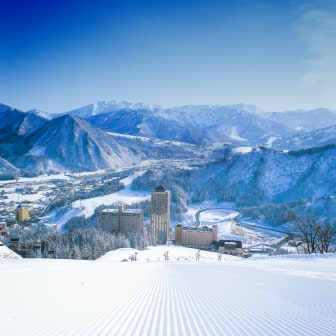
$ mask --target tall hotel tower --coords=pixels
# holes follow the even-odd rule
[[[168,238],[170,219],[170,191],[161,186],[157,186],[151,194],[151,232],[155,234],[156,243],[160,244],[164,244],[167,242]]]

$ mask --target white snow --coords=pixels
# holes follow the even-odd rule
[[[235,126],[231,128],[230,137],[232,139],[242,141],[247,141],[247,139],[245,139],[239,136],[238,130],[236,126]]]
[[[152,140],[153,139],[147,138],[149,137],[144,137],[136,135],[137,136],[133,135],[118,133],[107,131],[107,133],[116,137],[125,138],[135,140],[141,140],[143,142],[148,142]]]
[[[56,180],[61,180],[59,179],[67,180],[69,179],[68,175],[64,174],[57,174],[53,175],[40,175],[37,177],[29,178],[31,177],[21,177],[17,180],[7,180],[6,179],[5,184],[15,183],[18,182],[23,183],[21,182],[28,183],[33,183],[49,181]],[[4,183],[4,181],[1,182]]]
[[[254,149],[251,147],[248,146],[244,147],[239,147],[233,148],[232,152],[233,151],[235,153],[245,154],[249,153]]]
[[[22,259],[22,257],[7,247],[0,241],[0,260],[5,259]]]
[[[266,145],[267,146],[272,147],[273,142],[277,140],[277,137],[270,137],[267,142]]]
[[[46,151],[46,147],[36,146],[34,147],[27,153],[28,155],[37,156],[44,156]]]
[[[74,208],[70,209],[66,208],[58,208],[42,218],[51,224],[55,224],[59,230],[60,229],[61,229],[65,223],[69,220],[74,217],[80,216],[83,214],[82,209]]]
[[[210,210],[202,211],[200,214],[200,218],[201,226],[210,226],[217,225],[218,230],[217,239],[230,239],[227,237],[231,236],[232,223],[232,219],[239,213],[235,211],[230,209],[212,209]]]
[[[197,250],[176,246],[166,246],[150,247],[143,251],[131,249],[120,249],[109,253],[95,261],[54,260],[48,259],[11,259],[8,248],[0,245],[0,284],[2,289],[0,311],[0,336],[89,335],[228,335],[312,335],[332,335],[336,321],[336,255],[313,256],[301,255],[287,255],[283,257],[254,257],[246,259],[225,255],[218,261],[218,253],[200,251],[200,261],[195,261]],[[95,207],[102,204],[127,203],[149,198],[149,194],[132,191],[130,186],[135,175],[122,180],[127,187],[116,194],[73,203],[73,212],[54,213],[53,221],[60,225],[71,216],[83,213],[87,216],[93,213]],[[200,213],[201,225],[219,225],[219,236],[228,234],[234,212],[223,209],[215,209]],[[231,205],[205,202],[189,208],[188,214],[184,215],[184,222],[192,223],[196,212],[200,209],[226,207]],[[121,262],[136,254],[137,262]],[[169,261],[164,261],[164,254],[168,251]]]
[[[95,261],[86,261],[35,259],[7,260],[0,261],[0,276],[2,289],[0,311],[0,334],[6,336],[101,335],[238,335],[312,335],[333,335],[336,322],[336,260],[335,255],[294,258],[243,259],[236,257],[223,256],[222,261],[217,261],[217,253],[200,251],[201,261],[195,261],[196,250],[171,246],[159,246],[143,251],[124,249],[114,251]],[[135,262],[120,262],[136,251],[139,259]],[[163,254],[168,251],[169,261],[164,261]]]
[[[76,201],[71,204],[73,208],[81,209],[81,213],[78,215],[82,214],[86,217],[91,216],[94,212],[95,208],[101,205],[110,205],[114,203],[125,204],[130,204],[134,202],[137,202],[151,198],[150,197],[150,193],[145,192],[133,191],[131,188],[132,182],[135,178],[136,174],[129,176],[119,182],[124,183],[125,188],[115,193],[99,197],[81,200]]]

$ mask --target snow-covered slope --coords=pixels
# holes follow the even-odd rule
[[[36,132],[29,138],[29,142],[32,147],[25,157],[47,158],[55,162],[60,167],[62,166],[70,170],[94,170],[108,168],[115,168],[127,165],[131,162],[138,162],[137,154],[129,151],[128,148],[120,146],[112,137],[100,129],[95,127],[81,118],[65,115],[50,121],[43,127]]]
[[[6,246],[4,245],[0,242],[0,262],[5,259],[5,260],[12,259],[22,259],[22,257]]]
[[[128,167],[152,160],[201,159],[203,164],[207,159],[210,165],[205,169],[200,169],[199,177],[195,177],[194,186],[184,186],[193,200],[215,199],[241,202],[245,206],[305,197],[311,199],[335,194],[335,153],[336,131],[334,126],[306,133],[296,132],[279,123],[260,116],[260,112],[255,107],[242,105],[232,106],[185,106],[168,109],[141,104],[108,102],[100,102],[47,121],[43,120],[44,124],[35,131],[29,126],[38,124],[31,121],[28,115],[0,104],[0,112],[9,117],[0,120],[11,133],[11,138],[0,132],[0,156],[18,168],[35,172],[92,170]],[[233,156],[230,147],[245,145],[248,150],[245,154],[236,149]],[[259,149],[261,142],[279,151]],[[296,149],[307,148],[307,150],[287,153],[280,150]],[[87,118],[87,121],[73,115],[77,114]],[[161,161],[161,166],[166,168],[166,161]],[[333,120],[331,111],[327,120]],[[324,149],[316,147],[327,145]],[[152,178],[156,181],[159,177]]]
[[[24,118],[21,123],[19,128],[18,129],[18,134],[23,136],[26,137],[28,136],[43,126],[47,123],[47,120],[33,113],[26,113]]]
[[[125,102],[127,101],[120,102],[112,100],[113,101],[102,101],[84,106],[77,109],[66,112],[65,113],[85,119],[96,115],[108,113],[115,112],[122,110],[136,111],[140,110],[159,111],[163,109],[159,106],[146,104],[138,102]]]
[[[279,112],[261,113],[262,116],[276,122],[287,125],[289,127],[294,130],[299,131],[303,130],[304,131],[317,130],[315,129],[324,128],[336,124],[336,112],[325,108],[319,108],[321,109],[307,110],[295,110],[293,111]]]
[[[332,335],[336,321],[335,306],[336,293],[334,289],[336,280],[335,257],[323,258],[306,257],[299,259],[284,258],[258,259],[224,258],[218,263],[216,253],[210,258],[209,253],[202,251],[199,263],[194,260],[196,250],[164,246],[138,252],[139,261],[120,263],[122,255],[117,251],[95,262],[60,260],[25,260],[0,263],[0,277],[3,290],[0,304],[1,336],[88,335],[185,335],[249,335],[300,335],[319,336]],[[166,263],[162,260],[166,250],[171,258]],[[125,250],[125,257],[134,254],[135,250]]]
[[[33,113],[26,113],[8,106],[0,104],[0,125],[1,139],[5,139],[4,136],[10,136],[14,134],[18,135],[25,136],[30,134],[45,124],[47,120]]]
[[[0,104],[0,130],[9,130],[13,131],[18,128],[20,124],[24,118],[25,114],[22,111],[18,110],[6,105]]]
[[[165,109],[159,106],[140,103],[109,101],[103,101],[62,113],[89,119],[98,126],[110,131],[136,135],[160,137],[171,140],[188,141],[187,137],[183,138],[182,128],[191,141],[200,140],[199,133],[201,133],[203,140],[218,141],[232,141],[236,144],[245,140],[250,144],[265,145],[269,139],[287,136],[294,132],[315,130],[336,124],[336,112],[323,108],[312,110],[299,110],[280,112],[265,112],[252,105],[242,104],[218,106],[204,105],[195,106],[189,105]],[[32,110],[37,115],[49,118],[55,117],[39,110]],[[196,140],[189,135],[196,135]],[[160,125],[161,133],[157,129]]]
[[[197,149],[194,145],[140,137],[128,136],[106,132],[81,118],[68,115],[63,116],[50,120],[42,127],[30,136],[26,138],[24,143],[27,150],[19,157],[13,160],[16,166],[26,170],[35,171],[46,171],[50,170],[65,171],[93,171],[101,169],[114,169],[131,166],[138,164],[147,159],[182,158],[189,158],[193,157]]]
[[[223,142],[231,142],[235,144],[247,143],[250,144],[264,144],[271,137],[278,137],[288,135],[292,132],[285,126],[276,122],[263,118],[256,114],[242,110],[245,105],[229,106],[184,106],[167,109],[140,108],[136,109],[132,108],[117,110],[114,103],[110,111],[106,108],[103,113],[96,113],[97,110],[92,107],[75,112],[94,124],[107,130],[114,132],[145,136],[150,137],[196,143]],[[255,110],[250,107],[246,106],[248,110]]]
[[[310,131],[302,132],[290,137],[282,138],[277,139],[272,142],[272,148],[283,149],[288,149],[295,150],[307,148],[319,147],[327,145],[336,144],[336,124],[325,128]]]
[[[237,108],[222,106],[186,106],[182,107],[178,107],[172,110],[177,116],[184,113],[188,116],[189,122],[193,121],[199,128],[206,130],[206,133],[209,139],[213,141],[229,141],[235,144],[243,144],[254,145],[263,144],[271,137],[277,137],[287,135],[291,132],[286,126],[272,121],[267,120],[255,114]]]
[[[29,147],[25,141],[25,138],[44,125],[48,121],[32,113],[25,113],[23,112],[5,105],[0,104],[0,156],[13,164],[16,158],[24,154],[29,148]]]
[[[0,157],[0,179],[14,179],[18,177],[19,175],[19,170],[13,165],[6,160]]]
[[[204,142],[205,136],[204,131],[197,127],[193,127],[192,124],[186,125],[178,121],[165,118],[160,114],[154,113],[150,110],[127,110],[124,109],[108,113],[99,114],[86,119],[91,122],[91,123],[108,131],[124,134],[133,135],[137,135],[150,138],[155,138],[193,143],[198,144]]]
[[[52,120],[50,119],[56,118],[62,115],[60,114],[55,113],[51,113],[44,111],[43,111],[39,109],[32,109],[34,110],[29,110],[25,112],[27,113],[34,114],[38,116],[47,120]]]
[[[169,177],[162,173],[150,177],[149,181],[146,174],[137,179],[142,179],[140,185],[153,187],[149,182],[153,180],[160,184],[169,178],[171,185],[190,190],[190,198],[192,202],[200,202],[208,200],[236,202],[238,206],[251,206],[275,202],[283,202],[301,199],[311,200],[328,195],[335,195],[336,185],[336,149],[335,145],[299,151],[282,152],[266,149],[254,150],[244,154],[240,153],[224,157],[218,162],[210,164],[192,172],[186,172],[184,176],[188,176],[187,184],[183,183],[184,179],[179,171],[168,171]]]

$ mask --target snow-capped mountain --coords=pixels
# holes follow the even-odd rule
[[[64,115],[50,121],[27,139],[31,147],[28,153],[24,154],[26,158],[47,158],[52,161],[59,167],[66,167],[71,170],[94,170],[106,168],[117,168],[121,166],[126,165],[131,161],[138,161],[137,154],[132,152],[126,147],[121,146],[108,134],[102,130],[93,126],[88,122],[80,118],[68,115]]]
[[[65,112],[67,114],[80,117],[84,119],[97,115],[102,114],[124,110],[136,111],[138,110],[159,111],[163,109],[159,106],[155,105],[144,104],[139,102],[138,103],[122,101],[124,102],[119,102],[112,100],[114,101],[102,101],[84,106],[77,109]]]
[[[199,128],[190,124],[186,128],[186,125],[177,120],[167,119],[160,114],[156,114],[149,110],[124,110],[124,109],[108,113],[100,114],[87,118],[91,123],[108,131],[124,134],[133,135],[137,135],[150,138],[157,138],[166,140],[170,140],[186,142],[197,144],[203,142],[206,137],[203,131]]]
[[[24,112],[2,104],[0,104],[0,124],[1,136],[12,134],[16,134],[25,136],[30,134],[44,125],[48,121],[44,118],[40,117],[34,113]]]
[[[16,167],[24,171],[38,172],[59,171],[93,171],[101,169],[116,169],[135,165],[146,159],[190,158],[194,156],[196,147],[186,143],[181,143],[144,138],[116,133],[107,132],[85,120],[68,114],[62,115],[49,121],[44,120],[43,125],[33,132],[21,132],[26,121],[30,119],[30,115],[15,110],[17,117],[17,127],[13,127],[10,137],[0,139],[0,156],[12,163]],[[15,118],[11,121],[15,124]],[[40,118],[32,114],[36,118]]]
[[[229,106],[184,106],[167,109],[139,103],[117,102],[113,101],[93,104],[63,114],[49,120],[40,117],[40,111],[23,112],[4,105],[0,105],[0,156],[18,168],[35,170],[43,172],[49,169],[60,171],[75,170],[113,169],[136,164],[144,160],[202,157],[220,160],[228,154],[227,147],[243,146],[257,148],[261,145],[279,149],[295,149],[315,147],[335,143],[335,125],[307,133],[295,131],[299,116],[302,120],[303,112],[295,112],[288,128],[286,123],[290,118],[289,112],[284,114],[281,120],[278,114],[264,114],[254,106],[241,104]],[[315,121],[320,114],[320,124],[333,123],[334,112],[322,109],[308,113]]]
[[[236,145],[269,145],[277,139],[288,138],[294,135],[300,137],[303,130],[313,130],[330,126],[336,124],[336,112],[326,109],[318,109],[307,111],[265,112],[252,105],[241,104],[222,106],[201,105],[197,106],[189,105],[165,109],[159,106],[129,102],[104,101],[92,104],[64,113],[80,117],[105,130],[118,133],[186,142],[197,144],[207,144],[215,142],[226,142]],[[37,111],[38,115],[45,115]],[[311,145],[307,143],[306,147]]]
[[[223,202],[235,202],[236,206],[248,207],[266,204],[280,203],[298,200],[312,200],[336,194],[336,145],[329,146],[304,150],[284,152],[266,148],[261,148],[247,152],[242,149],[237,149],[232,153],[228,152],[222,156],[222,160],[204,165],[191,172],[183,172],[176,170],[162,170],[157,172],[153,170],[141,176],[134,182],[134,186],[139,185],[149,192],[158,184],[163,184],[169,179],[172,193],[176,190],[187,190],[185,199],[185,203],[199,203],[208,201]]]
[[[320,147],[332,144],[336,144],[336,124],[331,126],[320,129],[309,131],[299,133],[293,136],[282,139],[280,138],[275,140],[272,144],[272,148],[282,149],[286,149],[295,150],[307,148]]]
[[[336,125],[336,111],[332,111],[325,108],[309,110],[308,111],[302,110],[279,112],[262,113],[261,115],[266,118],[273,121],[283,124],[292,129],[298,131],[307,131],[314,130],[327,127],[332,125]]]
[[[164,109],[157,107],[149,107],[129,104],[128,108],[118,109],[119,105],[105,103],[102,108],[96,108],[92,105],[70,112],[85,118],[97,126],[109,131],[113,132],[172,140],[200,144],[208,144],[214,142],[228,142],[234,144],[265,144],[270,138],[291,135],[291,130],[285,126],[276,122],[263,118],[256,114],[257,109],[252,106],[239,105],[231,107],[229,106],[184,106],[168,109]],[[245,111],[242,107],[254,112],[254,113]]]
[[[33,114],[34,114],[38,116],[47,120],[51,120],[51,119],[59,117],[61,114],[54,113],[50,113],[45,111],[43,111],[39,109],[35,109],[31,110],[26,111],[26,113]],[[64,114],[63,112],[62,114]]]
[[[18,177],[19,175],[19,169],[18,169],[13,165],[6,160],[0,157],[0,179],[14,179]]]
[[[0,129],[3,130],[7,129],[11,131],[17,129],[24,118],[24,113],[18,110],[6,105],[0,104]]]
[[[48,121],[32,113],[26,113],[8,106],[0,104],[0,156],[13,164],[16,158],[24,154],[29,147],[25,141],[25,138],[37,130],[45,124]]]
[[[336,145],[306,150],[284,152],[267,149],[256,150],[246,154],[240,155],[234,155],[232,159],[219,165],[216,175],[217,179],[221,180],[223,190],[238,190],[240,202],[245,205],[269,202],[280,202],[305,198],[306,199],[313,199],[321,197],[325,195],[333,195],[336,190],[336,170],[334,169],[336,162]]]
[[[282,136],[291,134],[291,130],[284,125],[263,118],[256,114],[240,109],[244,107],[239,105],[238,107],[224,106],[187,106],[177,107],[168,111],[177,119],[183,115],[185,125],[193,125],[204,132],[207,138],[212,142],[230,142],[234,144],[257,145],[265,144],[270,138]]]
[[[190,106],[155,110],[143,108],[139,109],[126,108],[99,114],[87,113],[86,120],[75,115],[65,114],[49,120],[43,119],[31,113],[25,113],[0,104],[0,177],[45,173],[80,171],[94,171],[104,169],[134,168],[143,171],[133,182],[132,189],[151,191],[155,186],[168,183],[172,193],[172,204],[176,202],[175,206],[183,208],[185,204],[204,201],[233,202],[237,205],[246,208],[304,200],[328,200],[330,209],[334,208],[336,189],[336,125],[307,132],[299,132],[271,120],[263,118],[257,113],[242,110],[242,106],[237,107],[203,106]],[[333,218],[333,212],[325,210],[326,218]],[[272,212],[273,207],[265,215]]]

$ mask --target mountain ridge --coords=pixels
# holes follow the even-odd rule
[[[282,123],[271,119],[279,119],[279,114],[268,114],[251,105],[240,104],[227,106],[213,105],[189,105],[164,109],[159,106],[125,102],[107,101],[89,105],[49,119],[39,116],[47,113],[36,110],[25,112],[0,104],[0,144],[0,156],[16,167],[22,169],[37,169],[42,172],[49,169],[62,171],[81,170],[114,169],[137,164],[143,160],[170,158],[204,158],[221,159],[228,152],[224,149],[242,146],[256,148],[260,146],[271,147],[277,150],[295,150],[303,148],[317,147],[336,142],[335,127],[331,125],[320,129],[303,132],[293,129],[303,112],[296,111],[295,118],[289,126],[283,122],[289,119],[289,112],[283,116]],[[326,114],[326,118],[320,117],[319,126],[336,122],[336,112],[324,109],[319,109],[311,111],[314,123],[320,112]],[[117,134],[134,136],[134,138],[123,138]]]

